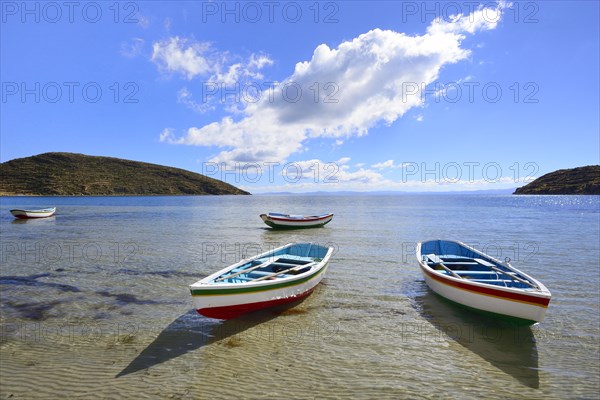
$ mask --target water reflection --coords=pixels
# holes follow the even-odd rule
[[[421,282],[424,287],[414,299],[416,307],[420,314],[445,336],[455,341],[528,387],[539,389],[538,356],[535,338],[529,326],[516,325],[478,314],[451,303],[433,292]]]
[[[47,224],[45,225],[51,224],[56,222],[56,219],[54,214],[53,216],[42,218],[36,218],[18,219],[16,218],[11,221],[12,224],[40,224],[38,225]]]

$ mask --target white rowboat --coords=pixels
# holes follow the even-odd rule
[[[11,214],[17,218],[20,219],[45,218],[49,217],[54,215],[56,211],[56,207],[50,207],[52,208],[38,209],[14,209],[10,210]]]
[[[510,265],[509,260],[502,262],[460,242],[447,240],[432,240],[417,244],[416,256],[427,285],[435,292],[451,301],[479,311],[531,324],[543,320],[551,298],[551,292],[540,282]]]
[[[309,228],[320,227],[325,225],[331,221],[333,217],[333,214],[326,214],[310,216],[283,214],[279,213],[260,214],[261,219],[269,226],[275,229],[288,229]]]
[[[323,278],[330,258],[333,252],[333,247],[326,247],[310,243],[291,243],[239,262],[214,273],[190,286],[194,306],[198,313],[208,317],[220,319],[231,319],[246,313],[289,303],[303,299],[310,294]]]

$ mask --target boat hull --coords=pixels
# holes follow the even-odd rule
[[[323,215],[325,216],[319,216],[312,218],[307,218],[299,219],[280,217],[264,214],[259,215],[264,222],[264,223],[275,229],[294,229],[311,228],[322,227],[331,221],[333,217],[333,214]]]
[[[430,289],[439,295],[453,302],[470,308],[475,310],[515,319],[521,320],[526,323],[533,323],[542,321],[545,316],[550,299],[545,297],[527,296],[523,295],[515,296],[521,293],[510,292],[492,288],[477,286],[473,284],[458,282],[435,275],[428,271],[426,267],[421,267],[426,283]]]
[[[220,319],[231,319],[246,313],[268,308],[296,301],[308,296],[320,282],[328,265],[324,265],[321,269],[311,276],[301,279],[273,284],[267,282],[263,285],[259,286],[244,287],[240,284],[232,287],[213,289],[212,287],[192,288],[193,304],[198,313],[208,317]]]
[[[291,303],[299,301],[309,296],[324,277],[333,248],[330,248],[324,257],[310,271],[281,279],[265,280],[248,283],[214,284],[214,278],[221,275],[227,270],[231,270],[231,267],[216,273],[190,286],[194,307],[198,313],[207,317],[219,319],[232,319],[244,314]],[[252,258],[257,259],[266,256],[266,253]]]
[[[519,271],[519,273],[537,284],[540,290],[526,290],[480,283],[454,277],[444,274],[429,267],[423,260],[419,245],[417,249],[417,258],[426,283],[430,289],[439,295],[453,302],[481,312],[511,319],[530,324],[543,321],[551,298],[550,292],[539,282]],[[480,252],[479,255],[485,256]]]
[[[315,288],[314,287],[299,295],[295,295],[280,299],[274,299],[250,303],[227,305],[229,306],[221,306],[205,307],[201,302],[200,308],[196,309],[198,313],[209,318],[222,319],[226,320],[236,318],[242,315],[262,310],[275,308],[303,300],[311,294]]]
[[[11,214],[16,218],[21,219],[26,219],[45,218],[50,217],[54,215],[56,210],[54,207],[50,209],[34,210],[28,210],[16,209],[10,210]]]

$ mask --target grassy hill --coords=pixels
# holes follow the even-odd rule
[[[516,190],[513,194],[581,194],[600,195],[600,165],[589,166],[560,170],[544,175],[528,184]]]
[[[249,193],[221,181],[181,169],[115,158],[69,153],[45,153],[35,156],[17,159],[0,164],[0,195],[200,195],[245,194]]]

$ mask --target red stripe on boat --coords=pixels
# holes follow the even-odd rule
[[[244,314],[289,303],[300,300],[311,294],[314,289],[314,287],[297,296],[291,296],[286,298],[261,302],[250,303],[227,306],[216,307],[197,309],[196,311],[200,314],[210,318],[221,319],[232,319]]]
[[[456,287],[460,289],[471,291],[490,296],[499,297],[508,300],[529,303],[545,307],[547,307],[550,301],[549,298],[510,292],[487,287],[483,287],[471,284],[456,281],[442,277],[428,270],[421,265],[421,268],[433,279],[447,285]]]

